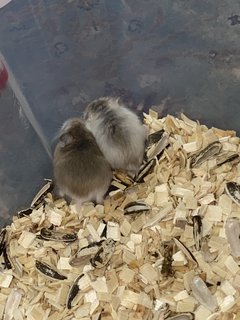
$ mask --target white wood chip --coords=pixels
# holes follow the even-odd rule
[[[99,237],[101,236],[106,226],[105,224],[101,222],[98,227],[97,229],[97,233]]]
[[[139,298],[139,294],[130,290],[125,290],[121,296],[121,299],[120,304],[125,307],[131,309],[136,305],[138,304],[140,299]]]
[[[119,279],[123,281],[125,283],[130,283],[132,282],[135,275],[135,272],[129,268],[127,267],[126,267],[121,271],[120,271],[119,275]]]
[[[158,276],[158,275],[155,269],[153,268],[151,264],[147,263],[143,265],[142,265],[139,270],[141,275],[146,279],[148,283],[151,283],[157,280]]]
[[[13,288],[10,293],[6,302],[5,308],[5,312],[3,320],[10,320],[14,318],[15,312],[18,308],[22,298],[23,293],[24,293],[23,291],[19,289]]]
[[[163,184],[155,187],[154,200],[154,204],[159,207],[169,202],[169,192],[167,184]]]
[[[208,221],[210,221],[217,222],[222,220],[222,208],[220,206],[210,205],[209,205],[206,212],[205,217]]]
[[[197,301],[193,299],[191,298],[193,297],[189,297],[185,299],[177,302],[177,306],[176,311],[180,313],[187,313],[189,312],[194,313],[197,303]]]
[[[228,280],[225,280],[221,285],[221,287],[220,287],[223,292],[227,295],[231,295],[233,296],[236,292],[236,291],[233,286],[232,286]]]
[[[36,237],[36,235],[31,232],[25,231],[23,231],[18,241],[18,242],[23,248],[28,249],[33,243]]]
[[[8,288],[10,285],[12,281],[13,277],[13,275],[7,272],[1,272],[0,275],[0,287],[3,288]]]
[[[211,193],[207,195],[198,200],[198,202],[202,205],[207,205],[215,201],[215,199],[214,194]]]
[[[193,191],[187,188],[181,187],[183,186],[173,185],[171,189],[172,196],[173,195],[180,197],[189,196],[191,196],[189,197],[194,196]]]
[[[99,300],[97,299],[96,299],[92,301],[90,309],[90,314],[91,316],[98,307],[99,305]]]
[[[155,198],[155,194],[152,192],[150,192],[146,198],[145,200],[146,204],[151,205],[149,206],[153,206]]]
[[[123,236],[127,237],[129,234],[131,230],[131,224],[125,219],[124,219],[120,227],[120,231],[123,235]]]
[[[152,218],[148,219],[146,224],[143,225],[143,228],[147,228],[152,226],[166,217],[168,213],[170,213],[172,209],[172,204],[167,204],[166,206],[159,210],[157,214],[155,214]]]
[[[91,290],[87,292],[86,292],[84,296],[85,301],[86,303],[90,302],[88,303],[94,303],[92,302],[97,301],[97,295],[95,290]]]
[[[222,208],[223,214],[228,215],[226,216],[230,215],[230,214],[232,210],[232,201],[226,194],[222,194],[219,198],[218,205]]]
[[[90,312],[90,308],[91,304],[89,303],[85,303],[85,304],[81,306],[77,309],[76,309],[75,313],[75,317],[81,319],[84,317],[87,317],[88,316]]]
[[[86,227],[88,229],[89,233],[91,236],[93,240],[94,241],[98,242],[98,241],[102,240],[101,239],[98,232],[95,229],[91,224],[87,224]]]
[[[193,142],[188,142],[190,143],[183,144],[183,148],[187,153],[196,152],[199,148],[199,143],[195,141]]]
[[[107,285],[106,283],[106,279],[105,277],[101,277],[99,278],[95,281],[91,282],[91,285],[93,289],[97,292],[103,292],[107,293],[108,291]]]
[[[72,266],[69,264],[70,258],[68,257],[60,257],[59,262],[58,260],[57,268],[60,270],[72,270]]]
[[[88,274],[86,274],[81,278],[80,278],[78,282],[78,287],[79,285],[80,290],[85,291],[90,288],[91,284],[91,280]],[[87,300],[85,301],[90,302],[92,301],[88,301]]]
[[[173,261],[178,263],[174,264],[176,265],[186,265],[188,262],[183,252],[180,250],[181,251],[177,251],[174,255],[173,253]]]
[[[135,243],[133,244],[141,244],[142,242],[142,235],[141,234],[137,234],[133,233],[130,235],[130,239]]]
[[[111,238],[112,239],[116,241],[119,241],[121,237],[120,231],[119,224],[112,222],[108,222],[107,227],[107,239]]]
[[[177,301],[183,300],[187,298],[188,298],[189,295],[188,294],[186,290],[182,290],[184,291],[181,291],[177,294],[174,296],[174,300]]]
[[[195,320],[204,320],[206,319],[211,315],[211,311],[210,311],[201,305],[195,310],[194,315],[195,313]]]
[[[49,209],[47,212],[47,216],[50,223],[56,226],[60,226],[62,222],[62,217],[63,219],[61,211],[56,209],[55,210]]]
[[[235,260],[234,260],[232,256],[229,256],[226,258],[225,265],[229,271],[233,274],[235,274],[239,271],[239,267]]]
[[[226,312],[234,306],[235,302],[235,298],[231,295],[228,296],[223,299],[223,301],[220,306],[222,312]]]

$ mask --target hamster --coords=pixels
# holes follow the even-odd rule
[[[99,147],[113,169],[122,170],[133,176],[137,174],[142,163],[144,154],[146,140],[147,138],[147,129],[143,125],[137,115],[123,105],[119,103],[118,99],[107,97],[102,97],[90,103],[86,108],[83,115],[86,127],[90,130],[95,137]]]
[[[64,123],[60,132],[58,142],[55,148],[53,163],[54,176],[56,184],[60,191],[61,196],[65,195],[75,200],[79,208],[84,201],[95,201],[98,203],[102,203],[104,196],[108,189],[112,179],[112,169],[99,148],[93,135],[85,126],[81,119],[77,118],[71,118]]]

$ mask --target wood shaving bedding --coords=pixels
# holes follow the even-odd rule
[[[215,128],[210,129],[182,115],[178,118],[169,115],[159,120],[156,111],[150,110],[144,120],[150,131],[144,162],[138,176],[134,180],[117,171],[104,205],[85,203],[78,212],[73,204],[68,205],[64,199],[55,199],[52,192],[52,184],[49,180],[34,199],[29,209],[23,210],[13,218],[12,223],[0,232],[0,318],[6,320],[46,320],[67,319],[98,320],[127,320],[145,319],[161,320],[165,319],[186,320],[240,319],[240,270],[239,266],[240,248],[240,186],[239,140],[234,131],[226,131]]]

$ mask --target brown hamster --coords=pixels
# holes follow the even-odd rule
[[[145,149],[145,145],[147,137],[147,130],[140,121],[137,115],[123,105],[119,103],[118,99],[106,97],[102,97],[94,101],[87,106],[84,112],[84,118],[86,127],[93,133],[101,150],[113,169],[117,169],[125,171],[132,175],[137,174],[142,163]]]
[[[64,123],[59,135],[59,141],[56,146],[54,153],[53,166],[55,180],[62,196],[66,195],[75,200],[79,206],[86,201],[96,201],[97,203],[101,203],[105,194],[107,191],[112,179],[112,169],[100,150],[92,133],[88,130],[80,119],[76,118],[73,118],[68,120]]]

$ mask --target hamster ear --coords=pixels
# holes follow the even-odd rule
[[[69,134],[69,133],[65,133],[59,137],[61,138],[59,139],[62,147],[63,147],[72,143],[73,142],[73,138],[72,135]]]

